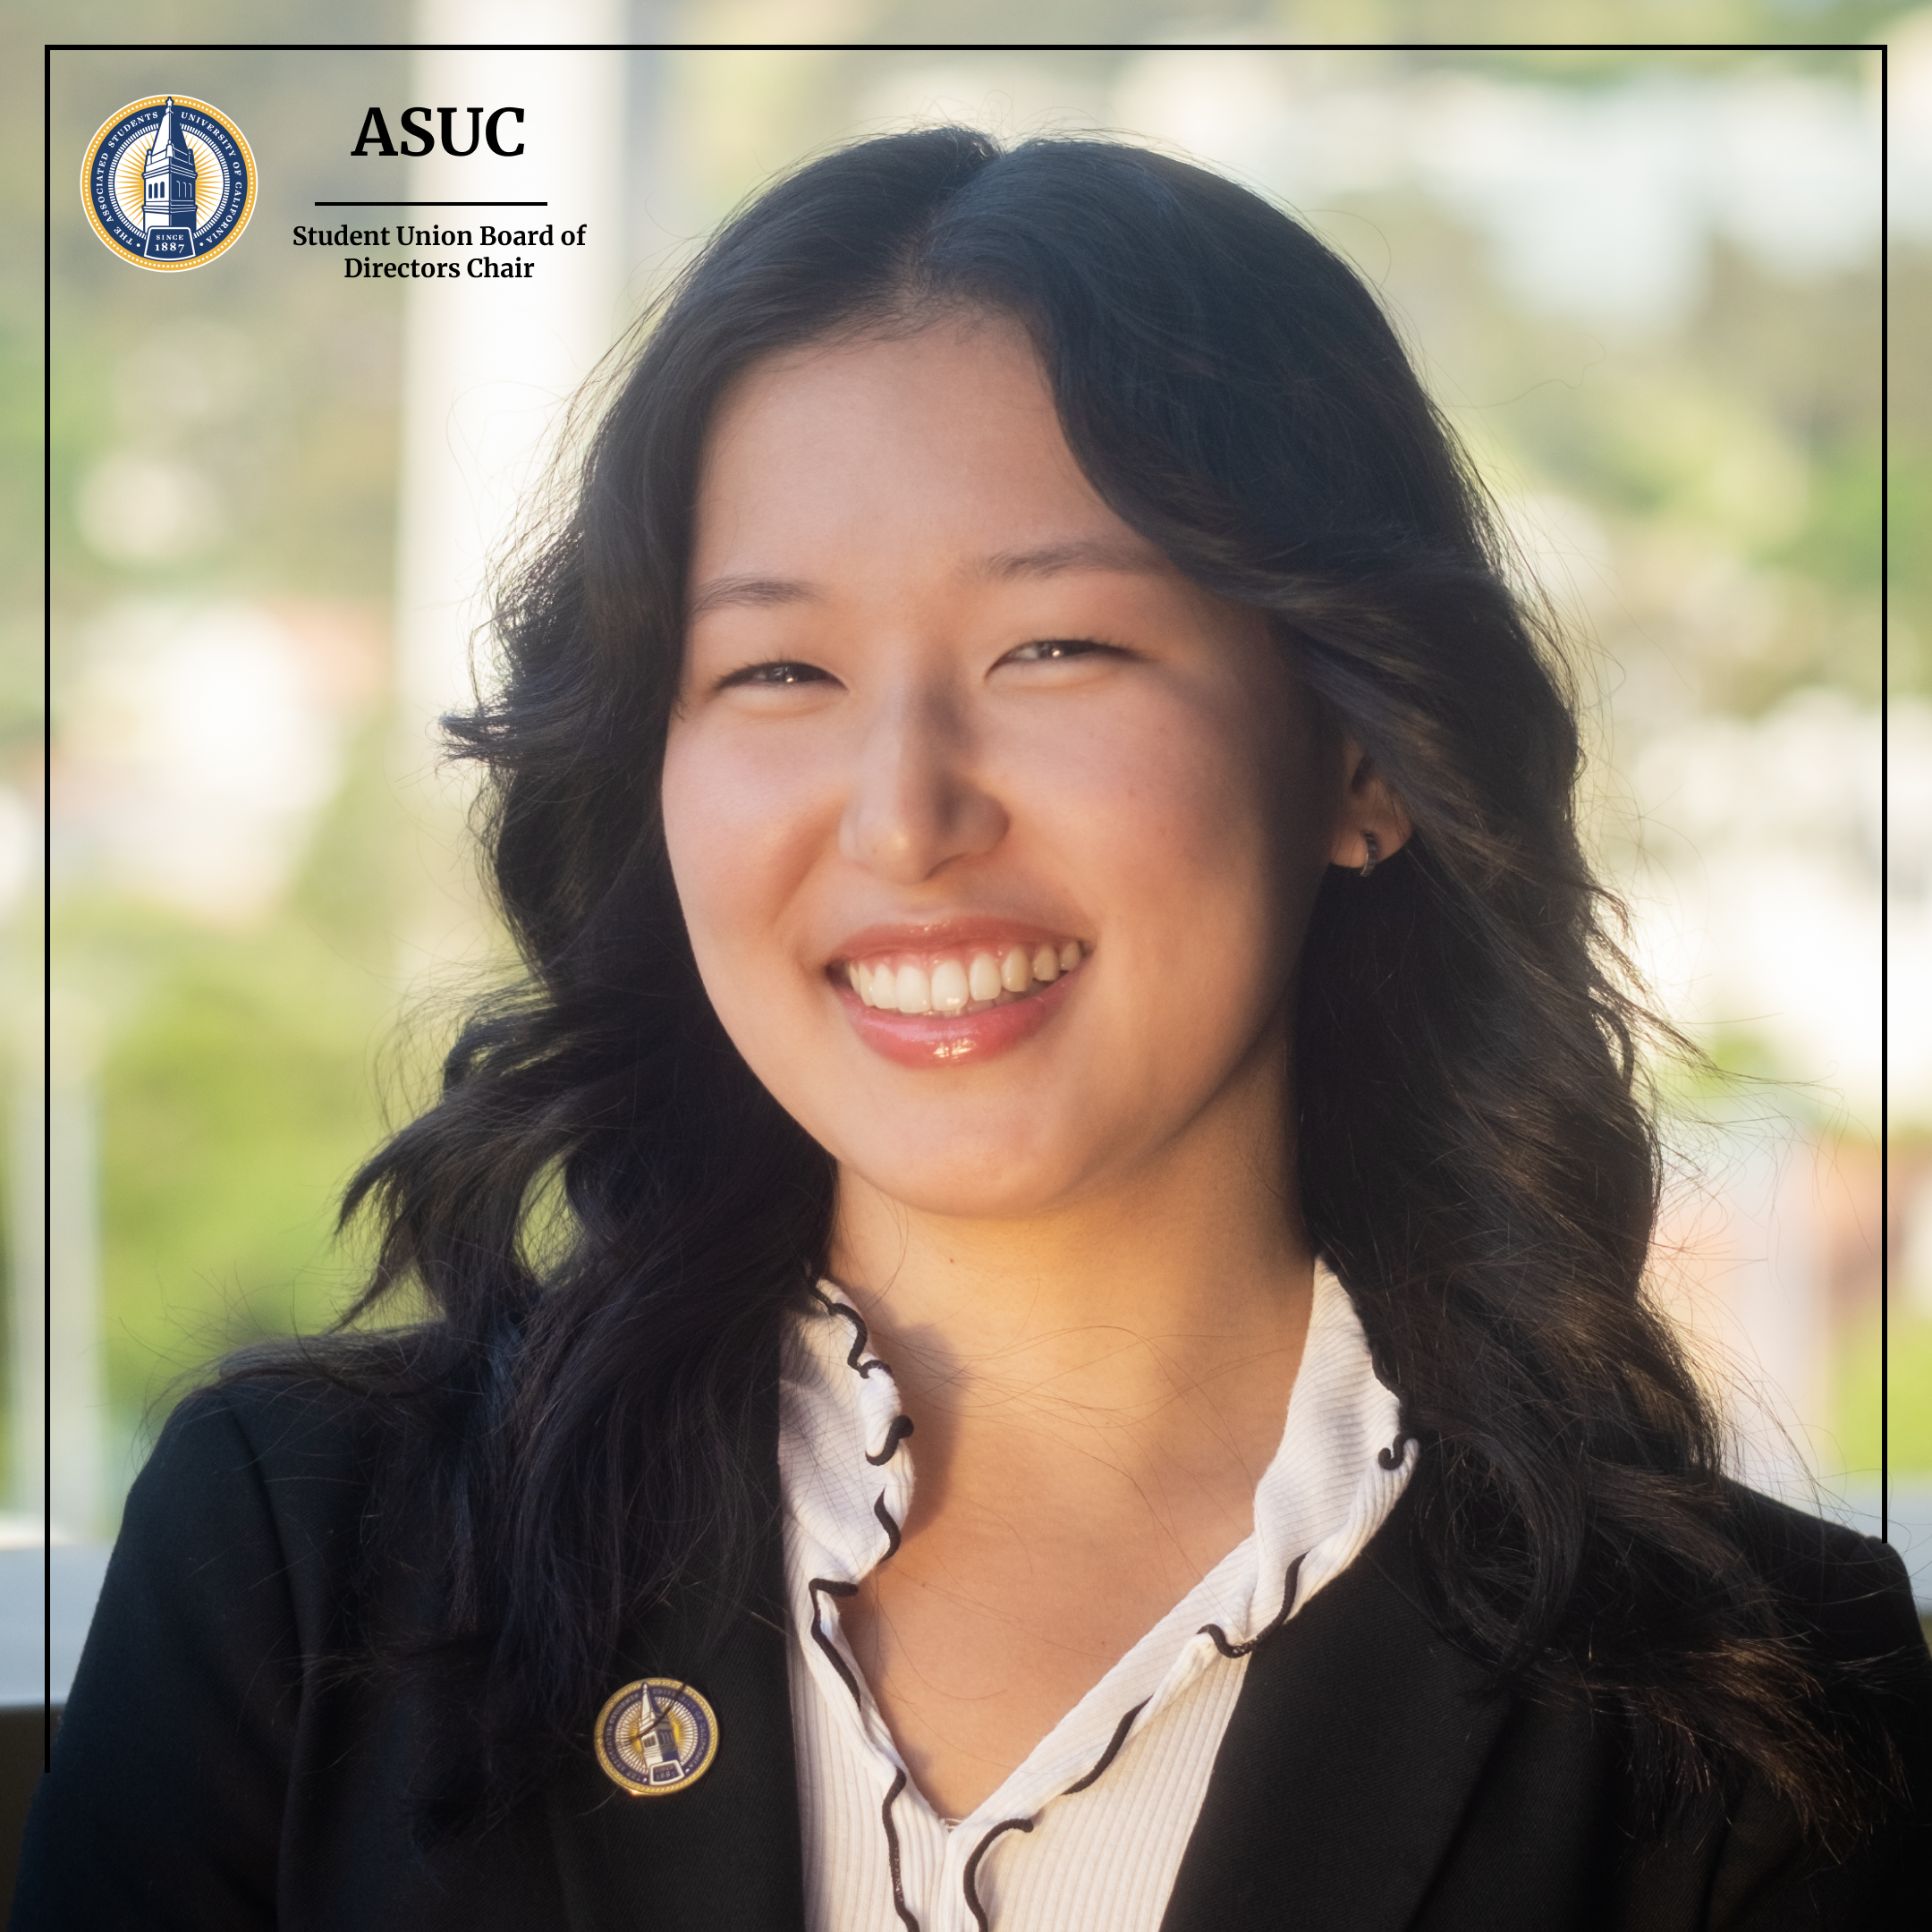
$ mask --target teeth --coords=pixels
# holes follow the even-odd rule
[[[967,971],[954,960],[943,960],[935,969],[931,977],[931,1000],[935,1010],[953,1016],[963,1011],[971,996]]]
[[[983,1009],[1054,982],[1080,964],[1085,955],[1080,941],[1069,940],[1058,945],[1044,944],[1030,951],[1015,945],[998,956],[988,951],[975,952],[968,960],[942,956],[929,970],[922,965],[847,962],[844,969],[848,982],[866,1005],[882,1011],[920,1014],[936,1012],[949,1017]]]
[[[897,1009],[907,1013],[923,1013],[931,1010],[932,1004],[929,982],[926,971],[919,966],[909,964],[899,967],[896,976]]]

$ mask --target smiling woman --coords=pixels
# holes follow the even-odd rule
[[[352,1319],[413,1284],[430,1317],[236,1360],[172,1421],[135,1493],[30,1838],[21,1907],[32,1925],[550,1926],[1069,1928],[1870,1926],[1922,1882],[1932,1672],[1896,1557],[1728,1483],[1711,1419],[1641,1288],[1657,1187],[1638,1047],[1670,1037],[1631,999],[1571,822],[1578,745],[1555,657],[1506,589],[1479,493],[1368,292],[1306,232],[1241,189],[1165,157],[1097,140],[992,144],[943,128],[833,154],[775,186],[716,239],[658,316],[592,447],[573,516],[501,602],[502,680],[451,733],[496,785],[491,857],[530,981],[475,1014],[435,1107],[373,1157],[350,1196],[385,1224],[382,1265]]]

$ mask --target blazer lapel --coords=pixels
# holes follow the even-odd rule
[[[1233,1932],[1292,1924],[1301,1932],[1397,1932],[1411,1922],[1454,1833],[1506,1715],[1510,1700],[1489,1690],[1481,1667],[1435,1635],[1419,1606],[1405,1497],[1360,1559],[1254,1653],[1163,1922],[1163,1932]]]
[[[800,1824],[791,1717],[775,1454],[776,1400],[769,1416],[765,1496],[768,1524],[750,1609],[720,1634],[698,1592],[683,1591],[650,1614],[614,1674],[609,1690],[646,1675],[687,1682],[708,1701],[716,1717],[717,1749],[712,1766],[686,1789],[642,1796],[627,1793],[606,1775],[587,1748],[546,1794],[550,1835],[572,1932],[652,1932],[665,1926],[728,1926],[735,1932],[803,1932],[803,1894]]]

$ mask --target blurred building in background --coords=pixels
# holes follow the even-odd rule
[[[340,187],[340,162],[265,185],[257,235],[198,275],[131,275],[75,219],[55,231],[55,803],[56,1413],[64,1530],[103,1536],[173,1387],[248,1335],[325,1322],[355,1280],[357,1248],[331,1241],[331,1199],[380,1132],[417,1104],[454,1004],[502,962],[464,839],[461,785],[435,767],[431,721],[464,697],[488,562],[514,532],[580,382],[710,225],[771,174],[826,143],[945,116],[1011,135],[1101,127],[1158,143],[1244,179],[1307,219],[1377,286],[1490,482],[1522,565],[1574,640],[1592,741],[1591,838],[1632,910],[1632,950],[1666,1009],[1745,1084],[1719,1089],[1666,1074],[1675,1148],[1657,1280],[1732,1405],[1741,1468],[1789,1494],[1817,1479],[1850,1510],[1876,1510],[1880,1256],[1894,1245],[1893,1469],[1932,1484],[1932,1018],[1907,989],[1932,979],[1932,597],[1918,547],[1894,546],[1890,850],[1885,846],[1879,522],[1879,63],[1876,54],[1285,51],[1149,44],[1124,50],[210,55],[193,56],[193,87],[253,130],[330,114],[329,140],[278,139],[267,154],[334,156],[342,99],[518,97],[564,143],[602,249],[499,288],[330,282],[290,256],[277,225]],[[1318,6],[964,5],[872,0],[704,6],[574,0],[544,11],[557,40],[1355,38]],[[1891,285],[1902,341],[1932,297],[1932,12],[1767,4],[1671,9],[1738,38],[1892,41]],[[36,1114],[13,1108],[11,1487],[20,1510],[38,1497],[35,1189]],[[163,82],[141,55],[100,53],[55,65],[54,151],[78,155],[104,114]],[[10,988],[25,994],[38,933],[25,860],[38,779],[22,740],[0,796]],[[1912,357],[1893,370],[1894,527],[1932,502],[1932,395]],[[426,0],[417,39],[516,39],[528,8]],[[1537,34],[1601,38],[1612,18],[1583,0],[1537,9]],[[1877,1146],[1887,1072],[1896,1153],[1891,1229],[1882,1225]],[[1889,889],[1894,1009],[1885,1067],[1880,924]],[[236,38],[269,37],[275,1],[236,13]],[[34,1041],[14,1046],[15,1091],[38,1089]],[[1400,40],[1419,10],[1391,4],[1377,32]],[[1435,8],[1428,39],[1469,32]]]

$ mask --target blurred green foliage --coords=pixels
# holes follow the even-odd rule
[[[1894,1471],[1932,1471],[1932,1318],[1894,1312],[1889,1329],[1889,1462]],[[1880,1338],[1876,1310],[1864,1315],[1838,1341],[1839,1376],[1835,1406],[1837,1446],[1847,1471],[1871,1476],[1880,1468]]]
[[[212,928],[182,914],[97,892],[66,894],[55,907],[55,954],[60,982],[89,997],[109,1021],[101,1072],[102,1293],[107,1388],[118,1438],[137,1449],[153,1402],[221,1352],[261,1335],[326,1327],[360,1283],[364,1247],[335,1239],[335,1212],[343,1186],[419,1088],[399,1065],[394,1037],[399,1016],[390,953],[397,892],[388,852],[395,816],[379,759],[386,717],[366,728],[351,770],[285,902],[242,930]]]
[[[53,192],[49,478],[53,718],[57,744],[92,621],[123,599],[323,601],[369,614],[385,631],[394,561],[401,303],[394,284],[360,288],[287,272],[281,213],[327,191],[323,181],[270,178],[244,242],[204,274],[132,274],[102,247],[79,215],[78,160],[99,120],[126,100],[174,85],[224,104],[273,156],[332,154],[343,64],[353,63],[352,92],[389,98],[405,83],[403,54],[295,58],[100,51],[56,55],[51,78]],[[390,715],[384,704],[366,719],[348,776],[284,903],[248,928],[211,927],[55,870],[51,944],[56,980],[101,1014],[102,1291],[112,1467],[123,1483],[155,1400],[221,1350],[261,1332],[325,1324],[356,1276],[355,1251],[331,1242],[335,1199],[384,1131],[377,1059],[396,1020],[397,808],[384,759]],[[212,540],[177,562],[103,554],[88,544],[76,509],[94,467],[121,450],[162,454],[218,480],[224,515]],[[7,384],[4,541],[10,571],[31,569],[20,539],[38,524],[38,382]],[[143,13],[152,40],[298,38],[314,26],[309,13],[274,4],[164,6]],[[37,793],[33,744],[38,653],[9,635],[4,716],[13,741],[2,775]],[[34,11],[63,39],[123,38],[125,9],[85,4]],[[9,277],[3,353],[37,373],[41,323]],[[393,32],[393,9],[353,4],[331,14],[342,38]],[[15,985],[31,980],[33,936],[19,924],[9,935]],[[16,141],[38,122],[38,102],[11,123]],[[8,624],[32,621],[23,598],[8,602]],[[38,249],[21,237],[13,258],[38,259]],[[318,89],[316,60],[338,67]]]

